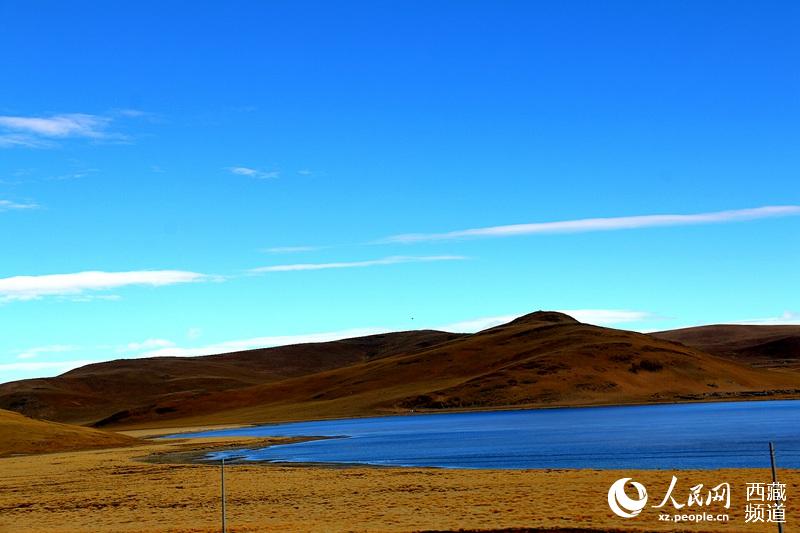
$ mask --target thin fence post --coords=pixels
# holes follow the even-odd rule
[[[777,480],[775,462],[775,456],[773,443],[769,441],[770,460],[771,464],[772,480],[774,484],[777,484]],[[778,532],[783,533],[783,526],[782,522],[778,522]]]
[[[226,511],[225,488],[225,460],[226,459],[222,458],[221,463],[221,509],[222,529],[222,533],[226,533]]]

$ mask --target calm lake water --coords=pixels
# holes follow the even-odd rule
[[[532,468],[671,469],[742,467],[769,467],[768,441],[775,443],[778,468],[800,468],[800,401],[753,401],[743,402],[503,411],[399,416],[293,423],[197,433],[190,436],[327,436],[336,438],[257,449],[246,449],[209,454],[209,459],[235,459],[247,461],[337,463],[426,467],[521,469]]]

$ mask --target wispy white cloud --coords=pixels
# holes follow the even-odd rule
[[[633,323],[657,319],[657,315],[648,312],[640,311],[609,309],[568,309],[557,311],[573,317],[580,322],[602,326]],[[509,314],[476,318],[440,326],[434,328],[445,331],[467,333],[477,332],[507,323],[525,314]]]
[[[236,166],[227,168],[232,174],[250,177],[257,179],[271,179],[278,178],[280,174],[278,171],[264,171],[248,167],[240,166]]]
[[[459,333],[472,333],[487,329],[507,323],[523,315],[497,315],[491,316],[475,318],[448,324],[441,325],[434,328],[438,330]]]
[[[653,313],[643,311],[612,309],[568,309],[558,311],[573,317],[582,322],[597,325],[612,325],[657,320],[663,318]]]
[[[800,325],[800,313],[790,311],[786,311],[779,316],[750,319],[732,322],[733,324],[750,325]]]
[[[213,280],[213,276],[188,271],[168,270],[154,270],[152,271],[140,271],[118,272],[90,271],[74,273],[0,278],[0,301],[30,300],[48,296],[78,295],[90,291],[100,291],[134,285],[145,286],[160,286]]]
[[[229,167],[229,171],[234,174],[246,176],[254,176],[258,174],[258,171],[254,169],[246,167]]]
[[[253,273],[323,270],[328,269],[358,268],[405,263],[431,262],[464,260],[468,258],[463,256],[451,255],[441,255],[437,256],[393,256],[379,259],[360,261],[340,262],[318,263],[304,263],[266,266],[252,269],[249,271]]]
[[[252,349],[298,344],[326,342],[389,332],[394,330],[382,328],[358,328],[331,332],[276,336],[269,336],[227,341],[198,347],[186,348],[175,346],[146,351],[136,355],[137,358],[146,357],[184,357],[219,354]]]
[[[506,225],[460,230],[441,233],[414,233],[391,236],[377,241],[379,243],[409,243],[452,240],[470,238],[506,237],[519,235],[608,231],[654,227],[725,223],[786,216],[800,216],[800,205],[786,205],[784,206],[766,206],[754,208],[692,214],[671,214],[582,219],[561,221]]]
[[[114,111],[114,114],[122,117],[133,118],[154,118],[158,116],[154,113],[137,109],[127,108],[119,109]]]
[[[17,185],[55,181],[68,181],[81,179],[99,171],[99,169],[93,168],[81,168],[57,174],[43,175],[34,169],[20,169],[11,173],[12,179],[0,179],[0,184],[13,185]]]
[[[0,212],[4,211],[19,210],[27,210],[39,208],[40,206],[37,204],[29,202],[27,203],[21,203],[8,200],[0,200]]]
[[[94,360],[82,359],[80,360],[58,361],[30,361],[0,364],[0,377],[6,372],[46,372],[50,375],[62,373],[83,366],[100,362],[99,360]]]
[[[70,352],[76,351],[80,348],[78,346],[57,344],[58,345],[49,345],[30,348],[23,351],[17,354],[15,358],[24,360],[37,358],[41,355]]]
[[[793,325],[800,326],[800,313],[792,311],[786,311],[779,315],[766,317],[732,320],[727,319],[696,322],[686,322],[670,327],[670,330],[690,328],[714,325],[744,325],[767,326]],[[654,333],[663,331],[663,328],[655,329],[651,328],[646,330],[639,330],[648,333]]]
[[[105,301],[118,301],[122,299],[122,296],[117,294],[89,294],[83,293],[81,294],[60,295],[59,298],[74,302],[82,302]]]
[[[304,252],[315,251],[321,249],[321,247],[313,246],[287,246],[283,247],[272,247],[264,249],[265,252],[274,254],[278,254],[299,253]]]
[[[15,132],[45,137],[62,138],[71,137],[104,138],[107,134],[106,129],[111,120],[107,117],[87,114],[74,113],[68,114],[55,115],[48,117],[0,116],[0,127]]]
[[[66,173],[52,176],[46,179],[50,181],[68,181],[81,179],[99,171],[98,169],[92,168],[86,168],[88,169],[79,170]]]
[[[119,350],[123,351],[127,350],[132,351],[138,351],[146,349],[165,348],[175,346],[175,342],[165,339],[152,338],[139,342],[128,343],[125,347]]]
[[[110,126],[115,118],[134,118],[151,117],[152,114],[136,110],[120,110],[106,115],[101,115],[81,113],[69,113],[46,116],[16,116],[6,115],[0,116],[0,147],[5,148],[19,147],[38,148],[47,148],[58,146],[58,141],[69,139],[85,139],[96,142],[128,142],[129,137],[117,132],[110,131]]]
[[[13,148],[17,147],[32,148],[48,148],[57,145],[51,141],[50,141],[27,134],[11,133],[0,133],[0,148]]]

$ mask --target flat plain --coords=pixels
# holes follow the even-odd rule
[[[772,525],[744,523],[746,482],[769,482],[769,471],[760,469],[661,471],[565,470],[456,470],[425,468],[394,468],[291,466],[252,464],[227,466],[226,471],[228,521],[230,533],[266,531],[297,532],[388,532],[477,530],[492,531],[513,528],[535,528],[545,530],[742,532],[771,530]],[[186,462],[211,449],[227,446],[263,445],[265,440],[207,438],[203,439],[164,441],[152,440],[134,447],[0,458],[0,532],[105,533],[220,532],[219,466]],[[733,487],[729,523],[677,524],[658,521],[658,510],[648,508],[637,518],[626,520],[612,515],[607,503],[607,489],[617,478],[630,477],[645,484],[651,493],[651,503],[662,499],[673,474],[677,475],[676,499],[685,501],[690,487],[702,482],[708,488],[727,481]],[[800,517],[800,470],[780,470],[780,479],[787,484],[787,519],[791,525]],[[725,512],[718,504],[708,509],[714,512]],[[693,506],[691,513],[704,510]]]

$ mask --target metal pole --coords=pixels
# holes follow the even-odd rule
[[[777,483],[776,469],[775,464],[775,460],[774,447],[772,442],[769,442],[770,457],[771,465],[772,479],[773,483]],[[780,522],[778,522],[778,532],[783,533],[783,524]]]
[[[225,470],[224,472],[225,464],[225,460],[226,459],[222,458],[221,463],[221,502],[222,524],[222,533],[226,533],[226,512],[225,489]]]

